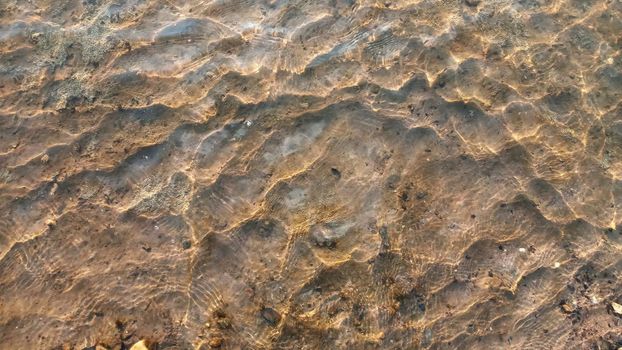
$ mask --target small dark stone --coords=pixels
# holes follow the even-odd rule
[[[280,314],[274,309],[269,307],[264,307],[261,311],[261,315],[264,320],[268,323],[273,326],[277,325],[280,322],[281,318]]]
[[[477,7],[480,3],[480,0],[465,0],[465,3],[469,6],[473,7]]]
[[[231,322],[226,318],[221,318],[216,321],[218,328],[223,329],[227,329],[231,328]]]
[[[311,228],[310,235],[311,239],[316,246],[326,248],[332,249],[336,247],[337,243],[335,239],[332,236],[330,227],[326,225],[318,225]]]
[[[184,240],[182,243],[182,248],[185,250],[190,249],[192,245],[190,241],[188,240]]]
[[[405,202],[408,201],[409,197],[407,192],[402,192],[401,196],[400,194],[400,199]]]
[[[323,239],[315,239],[314,242],[316,246],[330,249],[334,249],[336,247],[337,243],[335,240],[329,239],[325,239],[321,238]]]
[[[427,193],[425,192],[418,192],[416,195],[416,199],[420,200],[424,199],[427,195]]]
[[[331,171],[332,175],[336,177],[338,179],[342,178],[341,177],[341,173],[337,168],[333,167],[332,166]]]
[[[142,246],[142,248],[144,251],[149,253],[150,251],[151,253],[151,247],[147,246]]]

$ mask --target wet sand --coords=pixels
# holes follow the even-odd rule
[[[150,349],[616,349],[622,344],[622,203],[622,0],[421,0],[415,1],[145,0],[5,0],[0,3],[0,349],[127,349],[141,340]]]

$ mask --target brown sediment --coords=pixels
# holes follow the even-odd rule
[[[25,1],[9,0],[0,3],[0,349],[126,349],[143,346],[153,349],[576,349],[622,347],[621,221],[617,213],[622,207],[622,3],[616,0],[288,1]]]

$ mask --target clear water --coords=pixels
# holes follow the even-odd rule
[[[127,349],[141,340],[152,349],[618,349],[622,344],[622,320],[615,306],[622,303],[622,240],[619,211],[622,207],[622,2],[618,0],[269,1],[127,0],[3,0],[0,4],[0,349]]]

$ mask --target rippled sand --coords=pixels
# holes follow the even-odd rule
[[[417,1],[151,0],[3,0],[0,4],[0,349],[127,349],[141,339],[155,349],[618,349],[622,342],[622,223],[622,0],[421,0]]]

